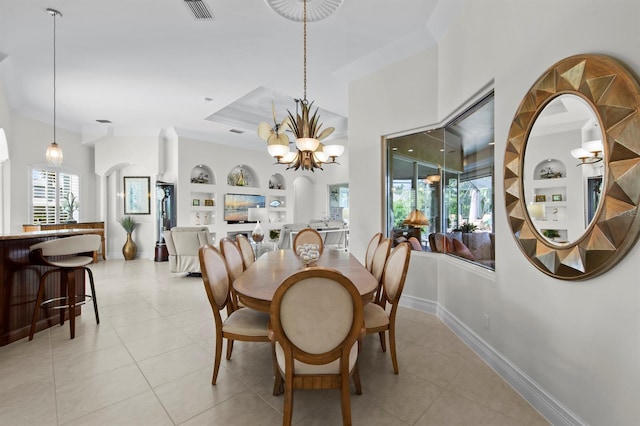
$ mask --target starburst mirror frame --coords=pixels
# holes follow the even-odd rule
[[[594,277],[606,271],[620,261],[636,241],[640,230],[638,207],[640,203],[640,87],[637,80],[623,65],[608,56],[585,54],[563,59],[547,69],[526,94],[519,106],[509,131],[504,161],[504,180],[505,202],[510,227],[521,251],[534,266],[549,276],[565,280],[580,280]],[[569,244],[558,244],[549,241],[537,232],[527,211],[524,194],[523,167],[528,138],[537,117],[549,102],[561,94],[574,94],[586,100],[598,118],[604,135],[604,187],[596,215],[582,236]]]

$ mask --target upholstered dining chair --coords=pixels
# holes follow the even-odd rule
[[[234,340],[254,342],[269,342],[268,331],[269,314],[265,312],[260,312],[250,308],[234,309],[231,299],[229,274],[226,265],[225,260],[217,249],[211,245],[206,245],[199,248],[199,258],[204,285],[213,313],[216,333],[214,367],[212,379],[212,385],[216,384],[221,359],[223,339],[227,338],[227,361],[231,358],[232,345]],[[227,318],[223,321],[220,311],[226,308],[228,313]]]
[[[399,374],[396,352],[395,335],[395,323],[398,304],[405,282],[409,264],[411,251],[411,247],[409,243],[405,242],[400,244],[393,249],[389,255],[385,265],[382,277],[382,286],[381,297],[374,303],[369,303],[364,306],[364,314],[367,333],[379,333],[382,351],[386,353],[385,332],[389,331],[389,343],[394,373]],[[390,311],[387,311],[386,306],[388,302],[391,306]]]
[[[373,235],[368,244],[365,256],[365,266],[370,273],[372,269],[373,260],[375,251],[383,237],[382,233],[377,233]]]
[[[255,254],[252,246],[249,240],[245,235],[241,234],[237,234],[235,238],[238,247],[241,253],[242,259],[243,259],[244,269],[246,269],[250,266],[255,262]]]
[[[324,268],[313,267],[293,274],[284,280],[275,293],[271,305],[271,329],[269,335],[273,343],[277,367],[276,384],[274,391],[284,386],[283,426],[291,425],[293,412],[293,393],[295,389],[340,389],[343,425],[351,425],[350,391],[350,378],[352,377],[358,394],[362,393],[357,363],[357,359],[363,332],[363,309],[361,296],[353,283],[338,271]]]
[[[220,251],[225,261],[229,276],[230,288],[230,292],[232,296],[232,304],[234,309],[240,308],[238,299],[232,285],[235,280],[243,273],[245,269],[242,254],[236,242],[230,238],[225,237],[220,240]],[[230,344],[231,348],[234,345]]]
[[[310,228],[306,228],[299,231],[295,236],[293,241],[292,250],[297,254],[297,247],[306,244],[314,244],[318,245],[319,249],[319,253],[321,256],[324,248],[324,241],[322,236],[314,229]]]
[[[101,247],[101,235],[85,234],[44,241],[30,246],[30,260],[32,264],[54,267],[41,275],[33,313],[29,336],[29,340],[32,341],[36,328],[40,309],[58,309],[60,314],[60,325],[64,325],[65,313],[68,312],[70,328],[70,338],[75,339],[75,325],[76,307],[85,304],[88,299],[92,299],[96,323],[99,324],[99,316],[92,271],[86,266],[93,262],[93,253]],[[44,301],[47,278],[52,274],[60,273],[60,296]],[[77,295],[76,286],[76,271],[88,274],[91,294]]]
[[[391,249],[392,241],[390,238],[382,238],[375,250],[372,261],[371,272],[377,281],[378,285],[376,292],[374,294],[374,301],[379,302],[381,295],[382,281],[382,277],[384,269],[385,264],[389,255]]]

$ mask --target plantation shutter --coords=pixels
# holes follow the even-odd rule
[[[31,219],[33,224],[52,224],[65,222],[72,219],[68,217],[67,213],[62,211],[62,199],[70,192],[76,195],[79,193],[79,176],[66,173],[58,173],[52,170],[38,169],[32,170],[32,215]]]

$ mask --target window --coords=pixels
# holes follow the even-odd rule
[[[33,224],[44,224],[65,223],[79,220],[79,178],[77,175],[46,168],[32,168],[31,185],[32,190],[31,201],[31,219]]]
[[[442,127],[387,139],[387,210],[387,234],[396,242],[412,236],[419,239],[424,249],[434,251],[442,251],[430,246],[429,234],[457,239],[458,243],[446,245],[448,254],[455,255],[490,268],[494,267],[493,231],[494,215],[493,209],[494,199],[494,112],[493,93],[490,93],[470,108]],[[412,225],[409,216],[416,209],[427,218],[419,225]],[[453,250],[454,246],[460,247],[460,251]]]

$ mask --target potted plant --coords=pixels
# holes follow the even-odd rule
[[[68,192],[62,200],[62,204],[61,211],[67,214],[67,223],[75,223],[77,222],[74,217],[74,213],[79,209],[79,203],[77,197],[72,192]]]
[[[463,233],[470,233],[474,232],[477,228],[477,226],[475,224],[467,222],[466,222],[462,224],[461,224],[458,230],[462,232]]]
[[[544,236],[551,240],[555,240],[555,238],[561,237],[558,231],[554,229],[547,229],[542,232]]]
[[[137,251],[137,246],[132,239],[132,234],[137,226],[137,222],[135,220],[132,216],[125,216],[118,219],[118,220],[121,225],[125,230],[127,234],[127,240],[123,247],[122,251],[124,256],[125,260],[132,260],[135,258]]]

